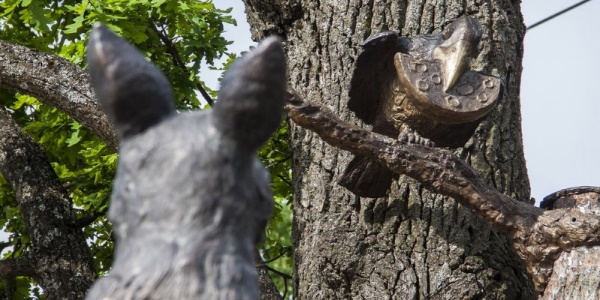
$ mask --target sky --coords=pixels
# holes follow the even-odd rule
[[[539,203],[545,196],[564,188],[586,185],[600,186],[600,142],[598,138],[600,103],[600,92],[596,87],[600,88],[600,76],[596,73],[600,67],[600,41],[597,37],[600,29],[600,2],[592,0],[567,13],[562,15],[532,29],[525,36],[523,71],[521,85],[522,123],[525,154],[532,191],[532,195]],[[238,26],[226,25],[225,38],[234,42],[229,48],[231,52],[237,53],[248,50],[249,45],[253,45],[241,0],[215,0],[215,5],[219,8],[233,8],[232,15],[237,21]],[[523,0],[522,11],[526,25],[531,25],[581,0]],[[200,75],[208,86],[218,90],[218,73],[205,72]]]

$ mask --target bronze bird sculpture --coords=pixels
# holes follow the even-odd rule
[[[493,108],[502,91],[502,84],[499,78],[469,70],[471,60],[476,54],[478,44],[482,36],[482,26],[477,20],[464,15],[451,23],[440,34],[412,37],[400,37],[397,33],[389,31],[380,33],[369,38],[362,44],[363,50],[356,60],[350,87],[348,107],[359,118],[367,124],[371,124],[374,132],[409,142],[430,146],[447,147],[456,147],[464,145],[484,116]],[[338,183],[359,196],[376,198],[385,196],[395,174],[374,159],[357,155],[348,165],[343,175],[338,179]]]

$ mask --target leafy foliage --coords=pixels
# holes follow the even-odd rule
[[[293,190],[291,174],[291,165],[292,161],[288,141],[288,129],[287,122],[284,121],[278,130],[263,148],[259,151],[259,156],[271,175],[271,186],[273,190],[275,202],[272,218],[268,225],[266,239],[262,246],[262,254],[268,266],[281,273],[291,275],[293,264],[292,260],[291,235],[292,211],[292,198]],[[280,292],[287,295],[291,295],[292,289],[292,285],[291,281],[277,273],[271,271],[271,276],[276,284]]]
[[[271,175],[271,186],[275,202],[272,217],[267,227],[266,240],[259,247],[264,260],[272,270],[271,275],[279,291],[284,295],[292,295],[293,285],[290,279],[293,267],[291,234],[292,220],[292,204],[293,188],[291,172],[292,160],[289,145],[289,132],[288,121],[284,120],[278,129],[264,146],[260,150],[258,154],[260,159]],[[228,53],[228,57],[222,68],[211,68],[226,71],[238,55]]]
[[[205,62],[214,68],[215,61],[225,55],[229,58],[226,68],[236,56],[226,51],[229,43],[222,36],[224,23],[235,24],[228,11],[216,9],[211,0],[12,0],[0,1],[0,39],[61,56],[85,68],[84,57],[88,35],[93,24],[100,21],[131,42],[166,74],[173,86],[179,110],[191,110],[201,108],[201,101],[196,91],[204,85],[199,76],[201,63]],[[105,216],[108,207],[112,181],[116,169],[117,155],[93,134],[58,109],[44,105],[32,97],[0,89],[0,105],[9,112],[27,134],[33,137],[44,149],[56,173],[70,194],[74,209],[81,220],[89,220],[83,230],[90,246],[97,272],[101,275],[107,272],[112,261],[113,240],[111,227]],[[268,235],[261,252],[267,261],[282,256],[268,265],[275,269],[291,275],[291,193],[290,155],[287,145],[287,127],[283,124],[279,131],[260,152],[260,156],[272,175],[276,205],[273,218],[268,227]],[[0,175],[0,227],[8,236],[0,235],[0,242],[6,242],[2,258],[16,258],[31,247],[21,214],[10,185]],[[18,277],[14,299],[40,298],[44,297],[31,279]],[[275,279],[281,290],[284,286],[284,280],[280,277]],[[208,90],[209,94],[215,98],[216,92]],[[0,286],[8,283],[0,280]],[[288,294],[292,284],[288,283]]]

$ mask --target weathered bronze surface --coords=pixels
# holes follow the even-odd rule
[[[254,266],[256,244],[262,240],[273,204],[267,171],[256,156],[256,152],[280,125],[286,87],[286,67],[284,51],[278,38],[267,38],[253,50],[235,61],[223,77],[218,103],[210,110],[181,113],[175,111],[173,94],[167,78],[131,45],[103,26],[97,24],[91,34],[87,55],[91,80],[100,104],[120,136],[119,162],[111,199],[109,214],[115,233],[115,256],[110,273],[96,282],[87,295],[88,300],[109,299],[260,299],[257,273]]]
[[[409,142],[442,147],[460,147],[468,140],[483,117],[492,109],[502,93],[502,83],[499,78],[470,70],[471,60],[476,54],[478,44],[482,36],[482,26],[477,20],[464,15],[450,24],[440,34],[412,37],[400,37],[397,33],[389,31],[380,33],[369,38],[362,44],[363,50],[357,58],[350,88],[348,106],[363,122],[373,125],[373,131]],[[365,197],[381,197],[386,195],[394,175],[391,171],[369,158],[357,156],[350,163],[338,182],[357,195]]]
[[[585,207],[589,210],[593,210],[595,213],[600,214],[600,187],[592,186],[580,186],[578,187],[574,187],[561,190],[551,194],[545,197],[540,204],[540,207],[548,210],[555,209],[579,207]]]
[[[475,121],[483,117],[493,108],[501,89],[501,83],[498,78],[481,74],[477,72],[469,71],[464,72],[460,78],[446,88],[446,84],[454,80],[449,76],[454,76],[457,70],[448,68],[439,60],[417,60],[408,54],[396,53],[394,61],[399,79],[413,105],[427,117],[436,121],[447,124],[457,124]],[[452,74],[446,77],[442,74]]]

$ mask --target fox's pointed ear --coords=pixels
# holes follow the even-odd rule
[[[127,137],[143,131],[149,127],[156,124],[169,115],[174,112],[174,101],[172,91],[167,79],[155,66],[146,60],[142,54],[127,42],[102,25],[95,24],[88,43],[87,58],[92,84],[103,109],[115,126],[121,138]]]
[[[218,100],[213,109],[215,125],[224,135],[234,140],[240,145],[245,147],[251,151],[255,150],[266,141],[279,126],[285,101],[286,85],[286,61],[280,38],[271,37],[266,39],[252,51],[237,59],[224,76],[219,94]]]

